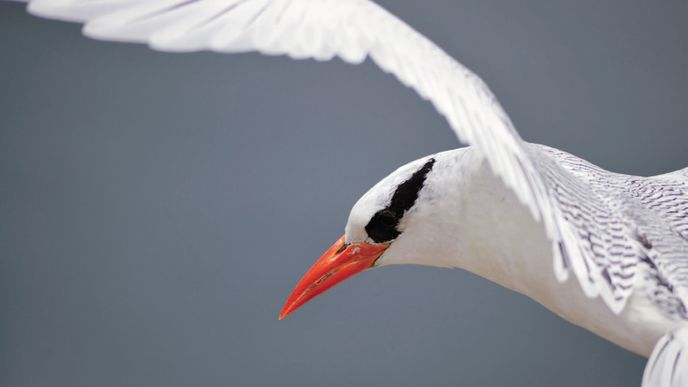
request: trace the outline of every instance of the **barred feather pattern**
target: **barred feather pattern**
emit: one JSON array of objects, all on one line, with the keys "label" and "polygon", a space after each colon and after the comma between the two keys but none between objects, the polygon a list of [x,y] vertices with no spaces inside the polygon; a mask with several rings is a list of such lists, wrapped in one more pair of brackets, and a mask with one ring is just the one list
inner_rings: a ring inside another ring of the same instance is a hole
[{"label": "barred feather pattern", "polygon": [[[631,176],[609,172],[570,154],[550,147],[530,144],[531,156],[538,159],[536,163],[557,206],[565,229],[561,234],[573,236],[574,241],[566,245],[566,254],[578,257],[571,264],[585,290],[594,294],[596,290],[615,308],[622,309],[632,292],[641,292],[655,304],[671,319],[688,319],[686,308],[688,304],[688,181],[685,169],[671,174],[649,177]],[[639,289],[634,287],[637,275],[642,275],[656,286]]]}]

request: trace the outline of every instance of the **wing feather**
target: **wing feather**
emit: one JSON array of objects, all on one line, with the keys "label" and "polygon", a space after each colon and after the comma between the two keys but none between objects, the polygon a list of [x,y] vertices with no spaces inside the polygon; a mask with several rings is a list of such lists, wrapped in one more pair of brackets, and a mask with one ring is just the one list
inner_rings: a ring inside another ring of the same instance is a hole
[{"label": "wing feather", "polygon": [[424,98],[430,100],[440,113],[446,117],[461,141],[475,146],[484,152],[491,166],[520,197],[536,218],[549,211],[546,192],[510,120],[490,91],[478,77],[420,34],[373,2],[365,0],[152,0],[145,1],[118,0],[36,0],[29,3],[29,11],[36,15],[85,23],[84,32],[89,37],[106,40],[147,43],[154,49],[166,51],[186,51],[209,50],[232,53],[252,50],[268,54],[283,54],[298,59],[307,58],[328,59],[336,55],[349,63],[359,63],[369,56],[384,71],[393,74],[404,84],[414,89]]},{"label": "wing feather", "polygon": [[[510,119],[482,80],[421,34],[370,0],[32,0],[28,10],[37,16],[84,23],[84,33],[91,38],[114,41],[145,43],[155,50],[174,52],[208,50],[225,53],[252,51],[273,55],[286,55],[295,59],[329,60],[336,56],[349,63],[357,64],[369,57],[385,72],[390,73],[431,103],[447,120],[461,142],[472,145],[479,150],[494,172],[512,189],[537,220],[542,220],[552,244],[556,277],[563,282],[573,270],[587,296],[601,296],[613,311],[620,312],[628,295],[629,271],[641,257],[632,239],[630,225],[617,220],[618,201],[608,199],[613,192],[594,190],[586,179],[575,175],[576,170],[561,165],[547,150],[530,146],[521,140]],[[614,242],[633,251],[625,253],[613,250]]]}]

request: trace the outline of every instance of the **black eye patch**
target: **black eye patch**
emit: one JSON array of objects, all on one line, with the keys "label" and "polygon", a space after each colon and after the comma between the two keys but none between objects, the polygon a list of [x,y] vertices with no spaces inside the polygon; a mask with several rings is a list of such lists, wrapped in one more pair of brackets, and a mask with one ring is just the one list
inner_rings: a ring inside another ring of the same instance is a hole
[{"label": "black eye patch", "polygon": [[417,171],[407,180],[400,184],[395,191],[389,205],[385,208],[375,213],[365,228],[368,235],[372,240],[378,243],[388,242],[396,238],[400,233],[397,228],[398,225],[405,212],[413,206],[424,184],[427,175],[430,171],[435,163],[435,159],[431,158]]}]

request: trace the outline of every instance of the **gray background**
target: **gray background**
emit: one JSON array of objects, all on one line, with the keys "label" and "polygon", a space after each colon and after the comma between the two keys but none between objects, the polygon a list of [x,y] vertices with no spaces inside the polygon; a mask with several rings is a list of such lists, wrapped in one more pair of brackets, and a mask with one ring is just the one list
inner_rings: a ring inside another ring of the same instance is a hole
[{"label": "gray background", "polygon": [[[433,386],[639,386],[644,360],[561,320],[532,301],[465,272],[418,267],[395,267],[365,272],[281,322],[276,321],[282,303],[304,270],[341,234],[350,207],[366,189],[399,165],[427,154],[458,146],[454,136],[433,108],[369,63],[359,67],[247,55],[225,56],[210,54],[176,55],[156,53],[139,46],[94,42],[81,37],[78,26],[29,17],[19,4],[0,4],[0,331],[0,385],[5,386]],[[557,146],[614,171],[647,175],[688,167],[688,75],[688,4],[684,1],[583,1],[554,4],[550,1],[386,1],[382,3],[483,76],[502,102],[526,140]]]}]

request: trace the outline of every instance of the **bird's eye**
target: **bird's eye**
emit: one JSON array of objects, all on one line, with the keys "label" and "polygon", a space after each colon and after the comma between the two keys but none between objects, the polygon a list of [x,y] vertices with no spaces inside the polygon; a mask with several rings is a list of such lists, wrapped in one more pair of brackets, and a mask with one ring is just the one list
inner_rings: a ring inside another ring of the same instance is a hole
[{"label": "bird's eye", "polygon": [[399,221],[399,216],[394,210],[388,209],[384,209],[375,214],[365,228],[370,238],[379,243],[390,241],[396,238],[400,234],[396,227]]},{"label": "bird's eye", "polygon": [[379,221],[386,226],[391,226],[395,225],[396,221],[396,214],[394,211],[390,210],[384,210],[379,213]]}]

